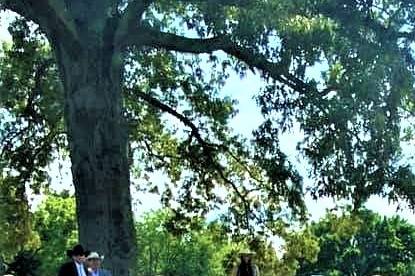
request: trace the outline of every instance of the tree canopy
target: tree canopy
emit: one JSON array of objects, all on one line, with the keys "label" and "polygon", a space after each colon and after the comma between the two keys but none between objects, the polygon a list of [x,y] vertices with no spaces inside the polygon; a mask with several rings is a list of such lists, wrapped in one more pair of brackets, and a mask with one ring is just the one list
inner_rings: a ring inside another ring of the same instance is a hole
[{"label": "tree canopy", "polygon": [[301,265],[297,275],[309,275],[313,274],[332,275],[372,275],[376,274],[385,275],[410,275],[413,271],[410,264],[414,262],[414,249],[415,227],[398,216],[387,218],[367,210],[362,210],[356,214],[349,214],[345,213],[340,215],[329,214],[319,222],[313,223],[310,227],[311,233],[321,240],[319,242],[320,251],[318,255],[317,261],[313,263],[305,261]]},{"label": "tree canopy", "polygon": [[[208,0],[165,1],[161,0],[36,0],[0,0],[1,7],[21,15],[10,27],[14,43],[5,47],[0,66],[2,118],[0,132],[2,160],[0,164],[6,180],[17,176],[20,181],[11,182],[21,191],[28,183],[36,190],[47,183],[47,165],[59,154],[70,155],[77,201],[80,239],[106,253],[120,269],[114,275],[124,275],[131,263],[124,265],[121,260],[132,260],[135,250],[131,245],[134,238],[129,187],[131,171],[146,184],[138,188],[161,193],[162,203],[175,209],[176,221],[188,223],[192,217],[204,215],[225,202],[229,207],[228,220],[240,229],[279,234],[284,223],[305,217],[304,193],[309,190],[315,198],[326,196],[350,199],[357,210],[372,195],[380,195],[393,200],[403,200],[414,206],[414,177],[411,164],[402,158],[401,141],[412,138],[410,122],[414,111],[413,73],[414,8],[411,1],[320,0],[316,1]],[[221,96],[221,90],[232,71],[243,77],[249,72],[261,75],[264,85],[255,98],[265,119],[248,141],[233,134],[227,122],[237,113],[233,99]],[[279,142],[280,135],[290,130],[297,123],[305,137],[297,148],[311,166],[312,187],[303,187],[302,177],[288,160]],[[146,181],[153,172],[162,172],[169,178],[165,185]],[[104,233],[94,237],[92,233]]]}]

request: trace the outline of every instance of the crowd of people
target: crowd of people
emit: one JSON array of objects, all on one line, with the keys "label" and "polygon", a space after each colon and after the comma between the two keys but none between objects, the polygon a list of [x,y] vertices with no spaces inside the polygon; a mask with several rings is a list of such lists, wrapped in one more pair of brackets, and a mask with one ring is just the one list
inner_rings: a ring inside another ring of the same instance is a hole
[{"label": "crowd of people", "polygon": [[59,270],[58,276],[112,276],[111,272],[100,267],[104,257],[95,252],[87,251],[79,244],[75,246],[74,245],[73,249],[67,251],[67,255],[70,259],[70,261],[62,265]]},{"label": "crowd of people", "polygon": [[[96,252],[92,252],[84,250],[83,246],[78,244],[72,249],[67,251],[67,255],[70,259],[70,261],[62,265],[59,270],[58,276],[112,276],[111,272],[105,269],[101,268],[101,264],[103,260],[103,256],[101,256]],[[237,268],[234,274],[236,276],[259,276],[259,271],[257,266],[252,262],[252,258],[256,253],[248,250],[243,250],[245,251],[240,252],[240,263]]]}]

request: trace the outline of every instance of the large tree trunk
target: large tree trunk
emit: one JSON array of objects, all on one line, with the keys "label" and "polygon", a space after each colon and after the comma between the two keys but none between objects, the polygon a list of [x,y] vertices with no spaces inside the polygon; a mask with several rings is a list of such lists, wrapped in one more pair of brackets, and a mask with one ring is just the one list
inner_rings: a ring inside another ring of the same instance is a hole
[{"label": "large tree trunk", "polygon": [[131,202],[128,159],[127,154],[128,131],[122,115],[121,83],[122,79],[122,64],[119,50],[113,49],[111,37],[93,38],[87,42],[82,42],[82,47],[75,52],[67,50],[68,46],[59,44],[59,40],[55,41],[54,46],[64,85],[65,95],[65,115],[72,165],[72,170],[77,202],[77,211],[80,242],[89,249],[105,254],[104,265],[113,272],[114,276],[131,275],[128,270],[132,268],[135,255],[135,240]]},{"label": "large tree trunk", "polygon": [[[114,276],[127,276],[133,265],[135,254],[135,235],[131,202],[128,159],[127,154],[128,130],[123,118],[121,91],[123,66],[120,45],[116,41],[117,33],[130,23],[135,24],[140,20],[130,20],[128,16],[126,23],[120,23],[120,6],[125,5],[127,1],[101,0],[63,0],[59,1],[45,0],[6,0],[0,2],[1,8],[6,7],[37,23],[47,36],[54,50],[64,86],[65,98],[65,117],[72,164],[72,171],[77,203],[77,213],[79,228],[79,236],[81,243],[89,249],[105,254],[106,258],[105,265],[112,271]],[[145,2],[131,1],[134,7],[138,7]],[[124,26],[120,30],[119,25]]]}]

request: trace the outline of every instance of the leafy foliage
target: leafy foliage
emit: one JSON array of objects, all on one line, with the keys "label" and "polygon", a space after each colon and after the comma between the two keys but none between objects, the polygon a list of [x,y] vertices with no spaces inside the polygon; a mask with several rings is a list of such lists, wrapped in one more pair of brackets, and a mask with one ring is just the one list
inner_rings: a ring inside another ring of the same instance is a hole
[{"label": "leafy foliage", "polygon": [[[21,203],[20,196],[12,195],[9,194],[9,199],[15,199],[15,202],[7,202],[7,205],[0,205],[1,218],[5,223],[1,224],[0,229],[3,233],[0,239],[2,258],[2,265],[7,264],[5,268],[9,274],[26,276],[31,275],[41,275],[48,276],[56,275],[58,268],[66,259],[66,250],[76,244],[78,239],[77,234],[77,226],[75,212],[75,199],[67,193],[58,194],[46,193],[41,204],[37,208],[35,212],[31,213],[27,208],[27,202]],[[14,185],[9,184],[4,186],[12,193]]]},{"label": "leafy foliage", "polygon": [[[258,101],[266,120],[256,133],[255,150],[262,159],[254,164],[265,170],[268,182],[280,188],[275,190],[289,196],[291,191],[297,192],[290,198],[297,206],[301,206],[298,196],[301,186],[295,173],[283,179],[282,183],[293,181],[292,187],[280,186],[281,181],[272,175],[283,176],[292,170],[286,169],[283,154],[279,148],[278,136],[291,128],[294,122],[298,122],[304,134],[304,140],[298,147],[312,164],[315,183],[310,189],[314,196],[338,196],[352,199],[356,207],[361,206],[372,194],[379,194],[394,199],[403,198],[413,204],[413,176],[408,164],[403,163],[400,147],[402,129],[401,122],[413,113],[413,71],[414,65],[412,45],[414,24],[412,15],[414,6],[405,1],[345,1],[339,0],[325,1],[251,1],[234,5],[225,5],[213,8],[203,4],[185,5],[179,4],[175,6],[165,1],[155,2],[155,11],[166,16],[149,16],[149,23],[172,32],[195,32],[199,37],[224,36],[248,51],[251,57],[244,59],[245,64],[235,60],[235,70],[240,73],[257,66],[268,85],[258,96]],[[183,23],[187,28],[177,30],[176,21]],[[262,143],[267,136],[273,143]],[[282,170],[276,165],[269,164],[283,164]],[[274,68],[265,62],[274,62]]]},{"label": "leafy foliage", "polygon": [[[265,129],[266,133],[290,128],[293,121],[299,122],[305,137],[299,148],[311,162],[316,183],[311,189],[316,198],[326,195],[352,198],[356,207],[360,206],[373,194],[386,195],[392,199],[405,198],[412,204],[413,187],[412,174],[405,163],[401,162],[400,140],[401,136],[401,120],[408,115],[407,103],[413,101],[413,63],[411,55],[410,41],[399,33],[402,29],[413,25],[412,19],[406,15],[412,11],[413,7],[398,1],[384,1],[379,5],[362,1],[317,1],[312,4],[308,3],[301,7],[303,1],[295,1],[299,5],[298,14],[290,19],[289,33],[283,32],[281,36],[281,52],[287,52],[292,55],[290,69],[294,76],[308,80],[303,90],[295,92],[278,82],[269,85],[258,98],[264,115],[269,118],[274,127]],[[322,72],[322,78],[316,78],[311,76],[311,70]]]},{"label": "leafy foliage", "polygon": [[214,222],[208,223],[202,220],[195,219],[193,228],[185,232],[177,233],[169,231],[172,213],[165,210],[148,214],[137,225],[137,231],[142,234],[138,236],[138,246],[141,250],[138,257],[137,270],[140,275],[233,275],[240,261],[239,252],[245,248],[250,248],[256,253],[254,262],[258,265],[262,276],[295,275],[301,260],[315,261],[318,251],[318,244],[315,238],[309,231],[287,232],[284,237],[286,242],[283,250],[282,259],[277,256],[274,246],[271,242],[260,237],[253,239],[246,236],[232,236],[228,234],[228,230],[222,222]]},{"label": "leafy foliage", "polygon": [[298,275],[322,274],[327,275],[370,275],[374,274],[397,275],[409,275],[410,265],[414,260],[415,256],[415,249],[414,245],[415,233],[415,227],[399,217],[386,218],[367,210],[362,210],[355,214],[345,214],[341,215],[329,214],[322,220],[311,225],[309,229],[319,240],[320,251],[316,262],[311,262],[303,261]]},{"label": "leafy foliage", "polygon": [[[413,272],[415,227],[398,217],[388,218],[366,210],[355,213],[346,212],[341,215],[330,213],[320,221],[313,223],[300,231],[281,231],[280,253],[276,254],[274,244],[260,236],[254,239],[244,236],[230,236],[226,224],[219,222],[206,223],[204,220],[193,218],[193,225],[183,232],[172,232],[171,223],[174,216],[171,211],[162,210],[145,215],[136,223],[136,230],[142,234],[137,237],[138,253],[136,271],[139,275],[230,275],[239,262],[238,251],[248,247],[256,253],[255,262],[264,276],[321,274],[328,275],[369,275],[374,274],[409,275]],[[59,265],[65,261],[64,251],[73,245],[77,238],[74,198],[64,194],[56,194],[50,193],[34,213],[34,229],[40,240],[40,247],[34,251],[16,254],[16,269],[26,267],[40,275],[54,275]],[[23,260],[29,261],[34,267],[18,265]],[[33,256],[35,262],[30,261]]]},{"label": "leafy foliage", "polygon": [[[240,161],[225,175],[235,183],[248,182],[254,191],[261,191],[259,196],[252,196],[249,202],[231,197],[231,202],[238,202],[232,210],[236,220],[247,225],[246,218],[237,206],[242,206],[252,211],[248,219],[267,220],[279,212],[280,196],[288,201],[294,212],[302,214],[302,181],[279,147],[279,138],[281,134],[290,130],[294,123],[298,123],[305,137],[299,146],[300,151],[311,163],[314,183],[309,189],[315,198],[323,196],[332,196],[352,199],[357,209],[372,195],[377,194],[396,200],[402,198],[413,204],[413,175],[409,164],[403,161],[400,144],[404,128],[400,123],[413,115],[413,52],[411,47],[414,24],[412,14],[413,6],[404,1],[344,1],[340,0],[322,1],[275,1],[255,1],[218,5],[214,8],[203,1],[171,3],[167,1],[155,1],[147,12],[143,23],[169,33],[193,35],[201,38],[216,37],[225,44],[230,41],[240,52],[228,50],[225,46],[220,48],[234,57],[217,58],[222,55],[213,52],[209,57],[217,62],[210,65],[213,69],[219,59],[223,68],[230,68],[244,77],[249,69],[260,73],[267,85],[256,97],[266,121],[256,130],[252,151],[242,146],[234,145]],[[258,198],[266,206],[254,216],[255,208],[252,203]],[[248,179],[235,172],[247,171],[252,173]],[[190,184],[183,186],[188,190]],[[228,159],[227,164],[234,164]]]},{"label": "leafy foliage", "polygon": [[10,177],[8,178],[0,178],[0,219],[2,222],[0,225],[0,232],[2,233],[0,241],[0,258],[7,262],[11,262],[15,255],[26,250],[35,249],[39,244],[39,238],[33,228],[32,218],[28,207],[28,203],[25,194],[25,190],[21,186],[20,179],[16,177]]},{"label": "leafy foliage", "polygon": [[11,273],[12,275],[19,276],[31,276],[40,275],[42,274],[38,274],[38,269],[40,265],[40,262],[36,255],[36,252],[28,251],[21,251],[15,256],[13,260],[9,265],[7,271],[7,273]]},{"label": "leafy foliage", "polygon": [[[302,201],[301,177],[295,173],[282,151],[276,150],[271,160],[261,161],[261,152],[254,154],[239,136],[233,134],[227,124],[236,113],[234,107],[235,101],[228,97],[221,97],[219,93],[229,74],[229,60],[211,54],[207,59],[176,55],[159,49],[145,50],[131,49],[126,59],[126,71],[124,77],[124,98],[125,116],[129,123],[131,164],[136,178],[145,179],[138,184],[139,189],[159,193],[165,206],[180,206],[175,210],[177,228],[189,222],[193,216],[200,216],[221,205],[226,201],[232,203],[230,219],[243,228],[253,231],[253,221],[264,220],[278,224],[281,219],[277,214],[281,211],[281,205],[287,197],[294,214],[304,216],[305,207]],[[8,117],[4,119],[2,152],[8,161],[4,166],[26,174],[19,177],[27,180],[36,191],[47,184],[47,172],[45,168],[58,154],[65,155],[67,148],[66,136],[63,126],[63,108],[62,89],[53,58],[36,27],[19,18],[10,28],[14,40],[12,45],[5,48],[3,79],[5,91],[1,103]],[[155,173],[165,174],[169,179],[164,186],[159,183],[153,183],[147,180]],[[260,168],[268,166],[266,179],[262,176]],[[205,70],[206,64],[215,68],[222,66],[223,70]],[[228,192],[224,195],[214,192],[220,187]],[[180,124],[176,125],[169,122],[172,118]],[[266,145],[268,138],[263,137],[262,145]],[[16,84],[15,79],[23,80]],[[246,187],[246,182],[253,188]],[[285,184],[290,180],[291,186]]]},{"label": "leafy foliage", "polygon": [[226,275],[222,263],[223,256],[230,250],[226,237],[215,225],[204,226],[200,223],[199,229],[177,236],[169,232],[165,224],[168,220],[169,213],[160,211],[146,216],[143,221],[137,223],[137,232],[142,233],[138,238],[138,246],[140,249],[138,257],[137,272],[141,275]]},{"label": "leafy foliage", "polygon": [[40,188],[48,183],[48,174],[45,168],[55,157],[53,153],[65,145],[65,137],[60,135],[63,131],[62,116],[63,111],[62,98],[62,90],[51,53],[45,41],[38,31],[30,31],[33,27],[24,20],[18,19],[8,27],[13,38],[12,45],[4,44],[3,49],[4,53],[0,61],[0,79],[2,84],[0,88],[0,107],[2,111],[0,134],[1,144],[2,168],[17,173],[23,185],[27,182],[35,192],[39,192]]},{"label": "leafy foliage", "polygon": [[[315,258],[318,250],[315,238],[307,232],[288,232],[284,235],[285,243],[282,258],[278,257],[274,247],[270,242],[259,237],[253,241],[243,236],[230,237],[224,223],[216,222],[208,223],[204,220],[194,219],[192,228],[180,233],[171,232],[171,220],[175,218],[169,210],[161,210],[147,214],[138,220],[136,224],[136,231],[140,233],[137,238],[137,245],[139,249],[135,271],[139,275],[209,275],[229,275],[235,268],[239,262],[239,250],[249,247],[257,253],[255,260],[261,271],[261,275],[269,276],[282,275],[295,275],[300,260],[308,260],[312,262]],[[74,198],[64,194],[48,194],[34,215],[34,227],[41,240],[40,248],[36,249],[36,257],[40,262],[37,271],[39,275],[54,275],[60,264],[65,261],[65,251],[76,243],[77,232],[76,228]]]},{"label": "leafy foliage", "polygon": [[[53,67],[53,61],[45,41],[38,32],[32,32],[29,24],[23,20],[17,20],[8,27],[13,39],[12,44],[3,43],[3,51],[0,61],[0,78],[1,82],[0,91],[0,138],[1,144],[0,153],[1,157],[0,168],[2,175],[0,185],[1,189],[0,212],[3,223],[0,228],[5,235],[2,241],[2,252],[8,252],[7,260],[26,249],[37,248],[40,242],[39,238],[33,228],[33,219],[29,211],[28,193],[40,193],[41,188],[47,186],[50,181],[46,167],[54,158],[53,151],[59,148],[63,142],[58,134],[62,127],[60,114],[62,114],[61,95],[58,88],[60,83],[56,76],[56,71]],[[31,189],[27,190],[28,185]]]},{"label": "leafy foliage", "polygon": [[[231,223],[230,232],[256,232],[266,236],[272,234],[283,235],[284,225],[305,218],[304,189],[302,179],[280,147],[280,136],[298,124],[305,138],[297,148],[311,164],[314,183],[309,189],[315,198],[326,196],[351,199],[357,211],[371,195],[381,195],[393,200],[404,199],[414,207],[414,176],[411,165],[404,161],[401,146],[404,130],[401,121],[413,119],[414,106],[414,65],[413,48],[415,24],[413,3],[409,1],[348,1],[344,0],[290,1],[170,1],[118,1],[115,9],[105,1],[90,1],[114,21],[128,13],[130,7],[140,3],[147,7],[142,18],[133,21],[140,27],[137,32],[129,31],[128,42],[135,39],[134,33],[140,33],[140,43],[133,43],[123,51],[125,66],[122,88],[123,114],[129,125],[131,167],[139,179],[138,188],[160,194],[164,204],[174,210],[169,230],[182,235],[189,225],[196,226],[195,219],[220,206],[227,205],[226,223]],[[21,217],[26,221],[27,205],[24,192],[27,183],[37,192],[48,183],[46,168],[57,154],[67,150],[66,136],[63,124],[64,94],[51,51],[35,26],[20,18],[10,26],[13,43],[5,46],[0,62],[0,83],[2,116],[0,124],[1,156],[0,170],[6,174],[4,182],[18,196],[10,195],[3,202],[20,203]],[[249,70],[260,75],[266,84],[256,97],[265,120],[254,133],[251,143],[232,133],[228,123],[236,113],[234,100],[220,94],[229,74],[235,73],[244,78]],[[102,30],[100,11],[88,16],[82,15],[72,18],[84,32],[81,37],[94,37]],[[72,16],[88,4],[75,0],[64,12]],[[315,249],[311,233],[303,232],[310,250],[306,255],[312,256]],[[154,173],[167,176],[165,185],[149,182]],[[14,8],[15,2],[3,0],[2,6]],[[24,225],[22,232],[28,232],[28,226]],[[302,240],[293,234],[292,240]],[[193,36],[193,40],[179,35]],[[295,261],[290,271],[295,271]]]},{"label": "leafy foliage", "polygon": [[78,237],[75,209],[75,199],[67,194],[57,194],[49,193],[34,213],[33,215],[34,225],[34,229],[39,236],[41,243],[37,251],[36,255],[41,260],[41,264],[38,270],[40,275],[56,275],[57,272],[60,265],[66,261],[66,250],[73,247],[73,245],[77,243]]}]

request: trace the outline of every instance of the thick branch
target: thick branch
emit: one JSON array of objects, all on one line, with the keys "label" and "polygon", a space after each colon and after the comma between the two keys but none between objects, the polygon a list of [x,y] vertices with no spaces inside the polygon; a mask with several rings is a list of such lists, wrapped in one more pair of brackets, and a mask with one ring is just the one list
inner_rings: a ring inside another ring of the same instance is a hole
[{"label": "thick branch", "polygon": [[181,0],[179,1],[183,3],[196,4],[202,4],[213,5],[232,6],[244,6],[248,4],[249,4],[250,1],[248,0]]},{"label": "thick branch", "polygon": [[278,63],[269,61],[265,55],[256,52],[252,49],[245,47],[239,45],[226,36],[222,36],[204,39],[189,38],[146,28],[141,28],[134,32],[138,35],[130,35],[128,44],[132,44],[163,48],[169,50],[195,54],[208,53],[220,50],[246,63],[249,67],[258,69],[266,77],[270,77],[286,85],[299,92],[313,91],[318,92],[315,88],[299,79],[293,75],[287,72],[285,67]]},{"label": "thick branch", "polygon": [[1,9],[7,9],[26,17],[33,17],[27,10],[28,1],[26,0],[17,1],[15,0],[0,0],[0,5]]},{"label": "thick branch", "polygon": [[41,29],[45,32],[50,39],[54,40],[58,39],[64,42],[63,45],[75,48],[79,42],[73,21],[68,18],[65,14],[65,9],[63,6],[63,1],[49,0],[0,0],[0,4],[1,8],[10,10],[34,22],[39,25]]},{"label": "thick branch", "polygon": [[213,52],[219,50],[223,50],[229,46],[227,42],[225,37],[217,37],[204,39],[200,39],[188,38],[169,33],[161,32],[160,31],[147,28],[141,28],[137,29],[136,36],[130,35],[128,43],[131,44],[143,44],[148,46],[164,48],[170,50],[196,54]]},{"label": "thick branch", "polygon": [[398,38],[405,38],[411,40],[415,40],[415,31],[410,31],[412,32],[399,32],[398,34]]},{"label": "thick branch", "polygon": [[147,9],[155,0],[132,0],[128,5],[121,18],[120,23],[117,30],[116,37],[116,45],[123,45],[124,43],[123,41],[136,29],[143,14]]}]

